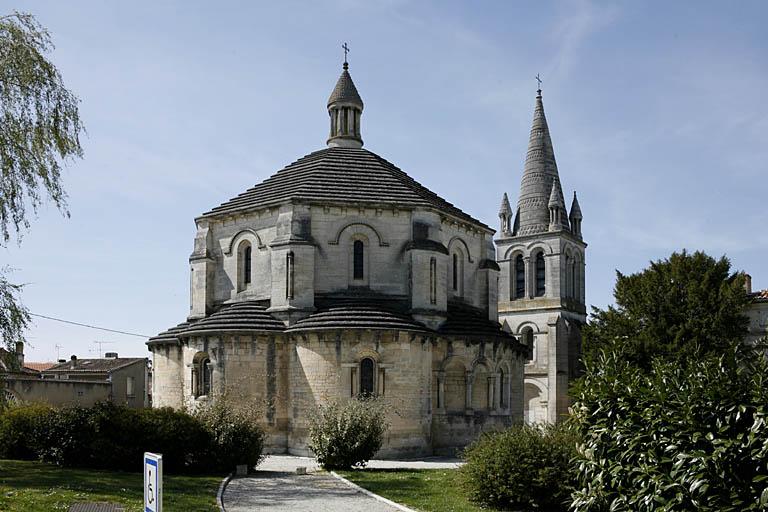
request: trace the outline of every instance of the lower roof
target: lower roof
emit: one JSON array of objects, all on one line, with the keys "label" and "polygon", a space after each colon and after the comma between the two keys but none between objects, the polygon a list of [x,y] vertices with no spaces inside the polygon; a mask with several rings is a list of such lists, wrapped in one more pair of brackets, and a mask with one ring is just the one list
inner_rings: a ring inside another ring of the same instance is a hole
[{"label": "lower roof", "polygon": [[496,339],[515,341],[514,336],[502,330],[500,323],[488,319],[485,311],[460,302],[449,302],[447,319],[439,329],[434,330],[415,320],[409,313],[406,301],[371,297],[367,298],[324,297],[318,299],[318,310],[288,327],[269,313],[263,301],[246,301],[223,305],[219,310],[193,323],[185,322],[169,329],[148,340],[147,346],[179,343],[181,338],[193,336],[212,336],[218,334],[250,334],[305,333],[315,331],[344,330],[387,330],[420,333],[427,335],[458,337],[468,339]]}]

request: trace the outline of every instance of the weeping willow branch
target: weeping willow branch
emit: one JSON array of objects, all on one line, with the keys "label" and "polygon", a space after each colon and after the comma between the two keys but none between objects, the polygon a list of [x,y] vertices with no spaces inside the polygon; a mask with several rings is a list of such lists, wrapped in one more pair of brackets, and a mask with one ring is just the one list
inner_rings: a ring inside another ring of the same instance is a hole
[{"label": "weeping willow branch", "polygon": [[0,245],[6,245],[14,233],[20,241],[21,233],[29,227],[28,207],[34,215],[44,199],[49,199],[63,214],[68,216],[65,192],[61,184],[61,167],[69,160],[82,157],[83,151],[80,142],[80,134],[85,131],[78,112],[79,99],[66,88],[58,70],[45,56],[54,48],[49,33],[29,14],[15,12],[0,19]]}]

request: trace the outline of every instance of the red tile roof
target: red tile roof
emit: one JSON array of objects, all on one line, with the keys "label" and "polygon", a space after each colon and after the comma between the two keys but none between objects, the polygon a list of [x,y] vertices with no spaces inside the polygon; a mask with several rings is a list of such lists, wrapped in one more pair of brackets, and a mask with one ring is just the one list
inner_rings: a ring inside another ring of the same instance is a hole
[{"label": "red tile roof", "polygon": [[768,289],[764,289],[766,290],[761,290],[751,293],[751,297],[753,301],[758,302],[768,301]]},{"label": "red tile roof", "polygon": [[57,363],[54,362],[25,362],[24,367],[32,370],[39,371],[43,371],[48,369],[52,367]]}]

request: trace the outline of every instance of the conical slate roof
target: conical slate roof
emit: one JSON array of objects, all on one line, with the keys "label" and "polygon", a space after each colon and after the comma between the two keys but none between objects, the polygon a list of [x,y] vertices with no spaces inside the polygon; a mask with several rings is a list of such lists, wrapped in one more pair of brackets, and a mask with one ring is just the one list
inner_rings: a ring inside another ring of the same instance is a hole
[{"label": "conical slate roof", "polygon": [[556,207],[565,210],[564,198],[560,184],[558,179],[555,179],[552,184],[548,205],[549,208]]},{"label": "conical slate roof", "polygon": [[569,216],[569,218],[582,219],[582,214],[579,203],[577,197],[575,190]]},{"label": "conical slate roof", "polygon": [[357,106],[362,110],[364,105],[360,96],[348,71],[347,62],[344,65],[343,71],[337,82],[337,83],[328,100],[328,107],[335,103],[345,103]]},{"label": "conical slate roof", "polygon": [[549,213],[548,204],[554,180],[559,177],[549,130],[544,111],[540,90],[537,96],[531,131],[518,202],[518,214],[516,220],[516,230],[515,235],[527,235],[549,231]]},{"label": "conical slate roof", "polygon": [[355,204],[366,203],[372,206],[400,206],[404,208],[433,208],[467,222],[491,230],[488,226],[477,220],[417,182],[400,169],[383,158],[367,150],[360,148],[331,147],[307,155],[284,168],[266,180],[202,215],[208,217],[245,211],[280,204],[289,201],[323,202]]},{"label": "conical slate roof", "polygon": [[499,212],[499,215],[510,215],[512,212],[510,203],[508,197],[506,193],[504,193],[503,196]]}]

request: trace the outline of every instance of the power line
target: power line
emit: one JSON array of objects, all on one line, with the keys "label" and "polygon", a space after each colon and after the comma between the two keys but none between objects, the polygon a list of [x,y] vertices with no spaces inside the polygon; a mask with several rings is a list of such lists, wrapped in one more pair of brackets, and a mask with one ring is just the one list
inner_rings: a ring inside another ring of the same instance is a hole
[{"label": "power line", "polygon": [[146,335],[117,330],[95,326],[77,322],[61,319],[43,315],[32,313],[28,313],[32,316],[38,317],[73,325],[104,331],[121,334],[145,338],[149,338],[151,336]]}]

